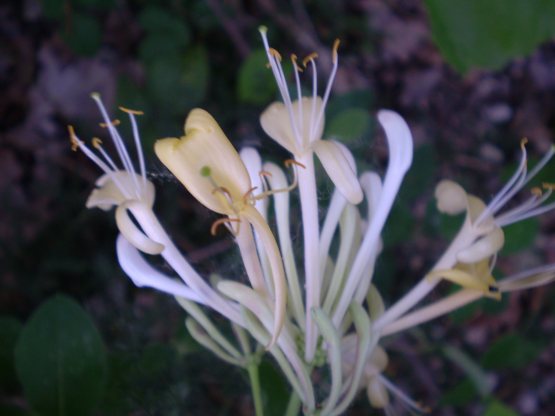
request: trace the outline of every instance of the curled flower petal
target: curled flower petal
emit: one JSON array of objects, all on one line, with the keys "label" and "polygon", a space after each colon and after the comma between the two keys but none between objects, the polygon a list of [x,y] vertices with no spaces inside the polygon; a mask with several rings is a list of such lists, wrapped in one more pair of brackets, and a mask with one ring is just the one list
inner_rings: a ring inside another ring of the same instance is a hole
[{"label": "curled flower petal", "polygon": [[116,221],[118,228],[122,234],[130,243],[141,251],[153,255],[160,254],[164,249],[163,245],[150,239],[144,232],[139,229],[129,216],[128,209],[139,209],[144,208],[140,202],[134,201],[127,201],[117,207],[116,212]]},{"label": "curled flower petal", "polygon": [[453,181],[449,180],[443,180],[436,185],[435,196],[437,203],[437,208],[440,212],[452,215],[456,215],[463,212],[467,209],[467,193],[460,185]]},{"label": "curled flower petal", "polygon": [[[122,193],[122,189],[133,189],[134,184],[142,180],[141,176],[135,173],[121,170],[102,175],[96,182],[97,187],[91,193],[86,203],[86,208],[92,208],[97,207],[106,211],[115,206],[117,206],[130,199],[140,198],[134,195],[130,197]],[[153,184],[149,181],[145,181],[143,184],[140,200],[152,208],[155,198],[155,189]]]},{"label": "curled flower petal", "polygon": [[493,231],[482,237],[468,247],[460,251],[457,255],[458,261],[465,263],[475,263],[494,255],[504,246],[504,234],[501,228],[495,227]]},{"label": "curled flower petal", "polygon": [[357,204],[361,202],[363,198],[362,190],[357,177],[356,170],[352,156],[344,146],[337,142],[329,140],[319,140],[313,143],[313,148],[327,173],[338,189],[351,204]]},{"label": "curled flower petal", "polygon": [[144,259],[140,253],[124,236],[120,234],[117,239],[116,248],[119,264],[137,287],[150,287],[172,295],[182,297],[200,303],[205,303],[204,299],[196,292],[192,290],[182,283],[175,280],[161,273],[155,269]]}]

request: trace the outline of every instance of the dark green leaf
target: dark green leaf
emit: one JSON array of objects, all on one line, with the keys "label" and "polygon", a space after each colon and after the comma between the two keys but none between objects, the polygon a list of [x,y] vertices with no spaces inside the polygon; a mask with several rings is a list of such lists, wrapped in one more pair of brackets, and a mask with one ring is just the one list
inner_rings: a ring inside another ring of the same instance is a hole
[{"label": "dark green leaf", "polygon": [[17,385],[17,379],[14,364],[14,349],[22,326],[20,322],[14,318],[8,317],[0,317],[0,391],[11,390]]},{"label": "dark green leaf", "polygon": [[47,18],[52,19],[61,19],[64,15],[64,10],[65,0],[43,0],[42,3],[44,13]]},{"label": "dark green leaf", "polygon": [[501,256],[512,254],[525,249],[530,248],[533,244],[539,232],[539,222],[537,218],[532,218],[528,220],[515,223],[503,228],[505,236],[505,243],[501,252]]},{"label": "dark green leaf", "polygon": [[327,138],[336,139],[344,143],[360,139],[366,136],[371,124],[368,112],[369,111],[358,108],[352,108],[341,112],[332,118],[327,125],[325,136]]},{"label": "dark green leaf", "polygon": [[189,43],[190,37],[189,29],[182,18],[171,14],[167,11],[161,8],[155,6],[151,6],[144,9],[139,16],[139,20],[142,26],[149,35],[155,35],[159,43],[159,48],[166,49],[169,47],[165,43],[171,44],[177,48],[181,48],[185,46]]},{"label": "dark green leaf", "polygon": [[475,386],[469,379],[465,379],[449,390],[445,392],[442,396],[440,400],[440,404],[442,405],[461,406],[469,403],[474,402],[477,396],[477,392]]},{"label": "dark green leaf", "polygon": [[276,369],[275,365],[267,360],[262,360],[259,368],[260,376],[260,381],[264,396],[264,403],[265,413],[269,416],[282,416],[285,412],[285,408],[288,402],[290,393],[290,389],[281,372]]},{"label": "dark green leaf", "polygon": [[72,16],[70,29],[64,33],[63,37],[65,41],[76,54],[87,56],[93,55],[100,47],[102,38],[101,29],[97,20],[87,15],[79,13],[74,13]]},{"label": "dark green leaf", "polygon": [[16,369],[27,399],[32,406],[44,416],[55,415],[69,416],[90,414],[102,396],[105,384],[106,366],[106,352],[99,334],[89,316],[76,302],[66,296],[58,295],[49,299],[36,310],[23,329],[15,350]]},{"label": "dark green leaf", "polygon": [[548,0],[468,0],[464,1],[440,0],[426,0],[426,6],[431,24],[433,37],[446,60],[462,73],[472,68],[480,68],[499,69],[511,59],[528,54],[536,48],[538,44],[555,34],[555,2]]},{"label": "dark green leaf", "polygon": [[513,334],[508,334],[496,340],[485,353],[482,358],[482,365],[488,369],[503,369],[507,368],[518,369],[523,367],[535,360],[542,350],[542,346],[523,336],[515,333]]},{"label": "dark green leaf", "polygon": [[492,400],[484,411],[483,416],[518,416],[518,413],[506,405],[496,400]]},{"label": "dark green leaf", "polygon": [[237,93],[239,100],[246,103],[259,105],[268,104],[276,94],[276,84],[271,71],[266,65],[268,61],[265,50],[254,50],[242,64],[240,68],[237,84]]}]

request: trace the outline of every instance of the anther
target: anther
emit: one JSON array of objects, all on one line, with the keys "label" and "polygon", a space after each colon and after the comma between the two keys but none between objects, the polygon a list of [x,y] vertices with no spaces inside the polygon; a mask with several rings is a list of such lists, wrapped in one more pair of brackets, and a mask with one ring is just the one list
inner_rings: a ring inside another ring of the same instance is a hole
[{"label": "anther", "polygon": [[522,150],[523,151],[524,151],[526,146],[528,142],[528,139],[526,138],[522,138],[520,142],[520,146]]},{"label": "anther", "polygon": [[294,67],[299,73],[302,73],[303,71],[303,69],[297,64],[298,58],[296,54],[291,54],[291,60]]},{"label": "anther", "polygon": [[262,170],[259,172],[259,176],[264,177],[272,177],[272,174],[271,173],[267,171]]},{"label": "anther", "polygon": [[294,165],[298,166],[304,169],[306,169],[306,166],[303,164],[293,159],[288,159],[284,161],[284,165],[287,167],[292,167],[290,166]]},{"label": "anther", "polygon": [[216,187],[212,192],[212,194],[214,194],[218,192],[222,193],[225,196],[231,200],[231,195],[229,191],[224,187],[218,186],[220,187]]},{"label": "anther", "polygon": [[306,68],[309,62],[314,60],[318,58],[318,54],[316,52],[312,52],[312,53],[305,57],[302,62],[303,66]]},{"label": "anther", "polygon": [[281,54],[275,49],[270,47],[269,49],[269,53],[280,61],[282,60]]},{"label": "anther", "polygon": [[541,197],[543,193],[541,188],[539,187],[534,187],[529,191],[536,197]]},{"label": "anther", "polygon": [[[227,218],[222,218],[215,221],[212,225],[210,231],[211,235],[215,236],[217,232],[217,229],[222,225],[226,225],[233,222],[240,223],[240,219],[236,218],[232,218],[226,217]],[[232,229],[228,225],[228,229],[233,233]]]},{"label": "anther", "polygon": [[99,149],[103,143],[101,139],[97,137],[94,137],[92,140],[92,145],[97,149]]},{"label": "anther", "polygon": [[122,106],[118,107],[120,110],[129,114],[138,115],[144,115],[144,113],[143,111],[130,109]]},{"label": "anther", "polygon": [[338,58],[338,50],[340,43],[340,39],[335,39],[332,49],[332,57],[333,63],[336,63]]},{"label": "anther", "polygon": [[[244,203],[247,204],[255,199],[252,195],[253,193],[257,188],[255,185],[254,187],[252,187],[246,192],[245,193],[242,198]],[[249,198],[249,197],[251,197],[250,201]]]},{"label": "anther", "polygon": [[542,186],[545,190],[554,191],[555,189],[555,183],[550,183],[544,182],[543,184],[542,182]]},{"label": "anther", "polygon": [[69,132],[71,149],[73,151],[77,151],[77,150],[79,147],[79,143],[76,137],[75,131],[73,126],[72,125],[68,125],[67,127]]},{"label": "anther", "polygon": [[119,125],[120,124],[120,120],[119,119],[115,119],[108,124],[109,123],[99,123],[100,127],[105,128],[107,128],[109,125],[114,126],[114,127]]}]

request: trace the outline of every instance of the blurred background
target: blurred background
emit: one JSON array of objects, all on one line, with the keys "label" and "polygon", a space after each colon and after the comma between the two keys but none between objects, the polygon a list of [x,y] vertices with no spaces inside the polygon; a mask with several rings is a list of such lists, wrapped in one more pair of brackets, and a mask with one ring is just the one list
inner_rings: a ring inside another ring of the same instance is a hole
[{"label": "blurred background", "polygon": [[[284,55],[317,53],[321,86],[328,78],[333,40],[340,38],[340,66],[327,114],[325,137],[341,139],[355,154],[359,171],[370,168],[382,173],[387,163],[387,146],[374,118],[379,108],[395,109],[407,119],[415,137],[415,159],[384,232],[384,251],[378,263],[376,284],[389,304],[421,278],[447,244],[461,220],[442,217],[434,209],[433,186],[443,177],[459,181],[467,190],[486,199],[495,193],[517,165],[520,138],[528,137],[531,164],[552,146],[555,122],[555,3],[547,0],[503,0],[452,2],[444,0],[348,0],[344,1],[208,0],[3,0],[0,11],[0,415],[64,414],[127,415],[253,415],[246,373],[216,360],[186,335],[183,312],[171,297],[135,287],[119,269],[115,256],[116,227],[112,213],[86,209],[84,204],[100,171],[81,154],[71,152],[66,125],[73,124],[81,138],[104,137],[90,92],[99,92],[113,117],[121,117],[117,105],[144,111],[139,121],[149,175],[157,188],[156,211],[188,258],[205,275],[223,270],[242,275],[231,238],[223,233],[213,238],[208,229],[216,217],[193,200],[156,159],[151,148],[157,138],[180,135],[186,114],[197,105],[213,113],[237,148],[248,145],[258,148],[264,158],[280,162],[289,156],[262,133],[257,119],[264,108],[278,97],[257,28],[266,24],[272,45]],[[481,301],[413,331],[386,340],[391,362],[385,374],[412,397],[433,408],[433,415],[546,415],[555,414],[555,289],[546,287],[505,297],[501,302]],[[555,260],[555,217],[553,213],[506,228],[506,243],[494,274],[498,277]],[[289,393],[279,373],[270,361],[262,363],[264,394],[269,414],[281,415]],[[60,362],[84,370],[87,379],[60,378]],[[363,393],[349,414],[368,414],[368,405]],[[321,174],[321,203],[330,198],[332,186]],[[537,181],[555,181],[555,166],[552,162]]]}]

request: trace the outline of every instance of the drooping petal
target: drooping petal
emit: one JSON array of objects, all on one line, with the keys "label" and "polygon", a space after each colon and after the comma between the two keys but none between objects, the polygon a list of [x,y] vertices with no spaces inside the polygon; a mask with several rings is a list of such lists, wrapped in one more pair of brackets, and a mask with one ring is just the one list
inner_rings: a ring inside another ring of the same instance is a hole
[{"label": "drooping petal", "polygon": [[205,300],[195,292],[182,283],[167,276],[155,269],[144,259],[140,253],[121,233],[117,238],[116,249],[119,263],[124,271],[137,287],[149,287],[172,295],[182,297],[200,303],[205,303]]},{"label": "drooping petal", "polygon": [[345,146],[337,142],[330,140],[319,140],[312,143],[313,149],[321,162],[328,175],[335,185],[347,200],[352,204],[357,204],[361,202],[363,198],[362,190],[357,177],[356,168],[351,154]]},{"label": "drooping petal", "polygon": [[148,254],[155,255],[162,253],[164,249],[164,245],[149,238],[135,223],[129,216],[128,210],[134,211],[141,210],[150,209],[138,201],[126,201],[119,205],[116,210],[116,223],[121,234],[126,238],[128,242],[141,251]]},{"label": "drooping petal", "polygon": [[210,209],[221,214],[230,215],[234,213],[234,204],[243,204],[243,198],[251,188],[249,175],[237,152],[212,116],[203,109],[195,109],[190,112],[185,123],[185,135],[181,139],[171,138],[158,140],[155,145],[155,152],[161,161],[188,190],[197,200]]}]

